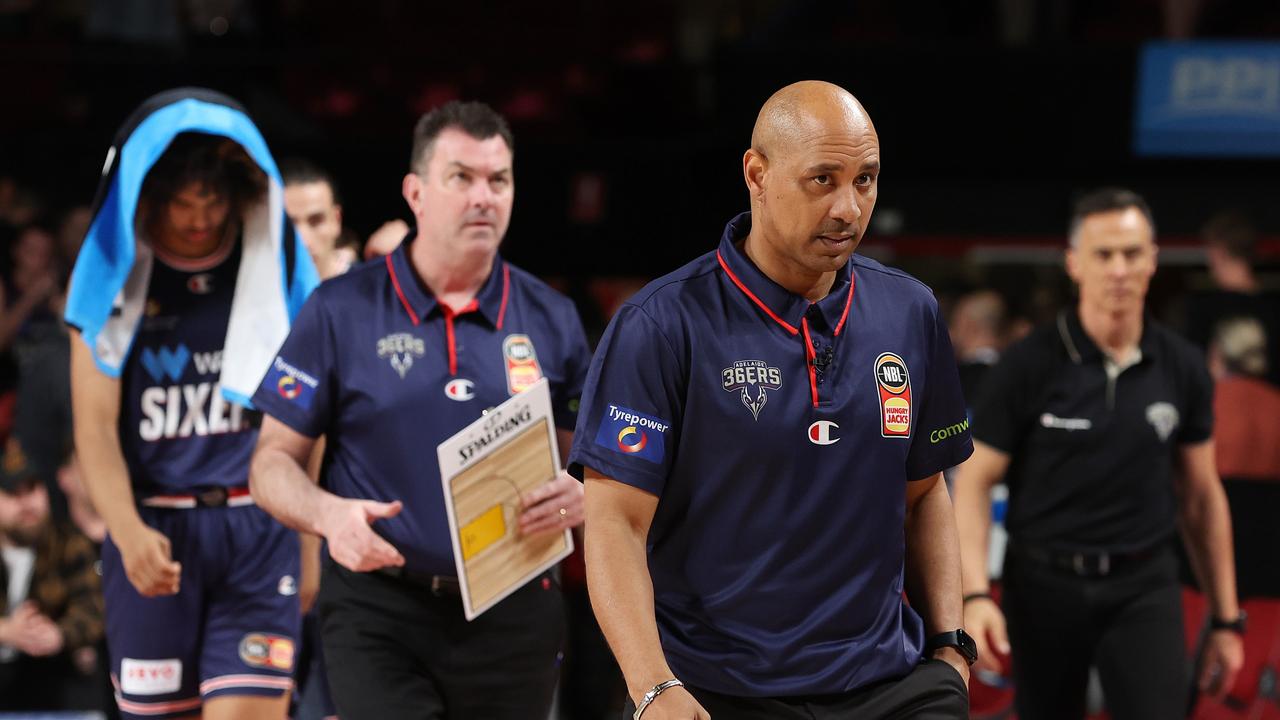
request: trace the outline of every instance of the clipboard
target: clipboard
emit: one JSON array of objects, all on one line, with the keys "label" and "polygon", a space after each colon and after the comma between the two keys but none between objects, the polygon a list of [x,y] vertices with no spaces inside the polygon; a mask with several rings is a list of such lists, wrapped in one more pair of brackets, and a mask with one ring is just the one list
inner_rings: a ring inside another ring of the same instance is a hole
[{"label": "clipboard", "polygon": [[465,615],[470,622],[570,554],[574,546],[572,533],[567,529],[557,534],[544,533],[531,537],[519,536],[518,523],[521,496],[555,478],[561,468],[548,384],[545,378],[499,405],[436,447],[444,498]]}]

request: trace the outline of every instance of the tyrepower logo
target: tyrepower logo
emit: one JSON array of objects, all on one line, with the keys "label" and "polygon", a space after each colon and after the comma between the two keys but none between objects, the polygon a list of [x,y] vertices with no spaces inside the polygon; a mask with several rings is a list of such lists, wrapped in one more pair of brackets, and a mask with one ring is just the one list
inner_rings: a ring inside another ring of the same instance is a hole
[{"label": "tyrepower logo", "polygon": [[618,405],[608,405],[596,436],[596,443],[615,452],[640,458],[656,464],[661,464],[665,457],[665,434],[670,427],[669,423],[659,418],[643,414]]},{"label": "tyrepower logo", "polygon": [[275,389],[279,396],[306,409],[310,408],[318,383],[315,378],[290,364],[281,357],[277,356],[267,374],[264,384]]}]

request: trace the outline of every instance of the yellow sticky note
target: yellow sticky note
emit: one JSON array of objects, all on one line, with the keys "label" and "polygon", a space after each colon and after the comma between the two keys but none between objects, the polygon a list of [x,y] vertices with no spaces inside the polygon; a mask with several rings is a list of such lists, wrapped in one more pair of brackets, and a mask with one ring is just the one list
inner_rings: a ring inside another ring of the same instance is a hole
[{"label": "yellow sticky note", "polygon": [[468,560],[482,551],[504,536],[506,532],[505,522],[502,504],[497,504],[460,529],[459,533],[463,559]]}]

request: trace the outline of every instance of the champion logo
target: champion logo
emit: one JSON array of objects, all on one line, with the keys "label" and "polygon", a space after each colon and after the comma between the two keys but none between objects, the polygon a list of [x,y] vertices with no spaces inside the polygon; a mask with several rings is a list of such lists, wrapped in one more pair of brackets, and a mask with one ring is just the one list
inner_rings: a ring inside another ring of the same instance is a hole
[{"label": "champion logo", "polygon": [[464,378],[455,378],[446,383],[444,390],[445,396],[454,401],[462,402],[469,401],[475,397],[474,386],[473,382]]},{"label": "champion logo", "polygon": [[213,276],[208,273],[199,273],[189,277],[186,284],[189,291],[194,294],[205,295],[211,293],[213,289]]},{"label": "champion logo", "polygon": [[811,424],[808,429],[808,439],[814,444],[822,446],[831,445],[839,441],[841,439],[833,435],[833,431],[839,429],[839,425],[834,422],[826,420],[820,420]]}]

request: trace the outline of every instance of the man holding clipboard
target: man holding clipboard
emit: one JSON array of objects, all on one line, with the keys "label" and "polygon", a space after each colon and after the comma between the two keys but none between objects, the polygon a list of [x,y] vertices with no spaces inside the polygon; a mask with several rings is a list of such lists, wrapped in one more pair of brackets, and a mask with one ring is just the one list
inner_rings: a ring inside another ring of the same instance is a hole
[{"label": "man holding clipboard", "polygon": [[[469,623],[464,616],[435,447],[493,407],[547,379],[557,439],[567,449],[590,355],[581,322],[571,301],[497,256],[513,204],[512,135],[502,117],[483,104],[452,102],[425,115],[416,128],[410,169],[402,189],[416,219],[417,230],[392,254],[325,283],[306,304],[253,400],[266,413],[250,476],[255,500],[286,525],[327,538],[331,560],[325,566],[319,601],[324,649],[335,670],[328,679],[341,718],[545,718],[551,703],[564,625],[561,597],[550,576],[543,573]],[[562,532],[582,522],[582,485],[561,471],[553,480],[520,495],[507,528],[523,537]],[[328,443],[319,487],[303,471],[316,437],[324,434]]]}]

